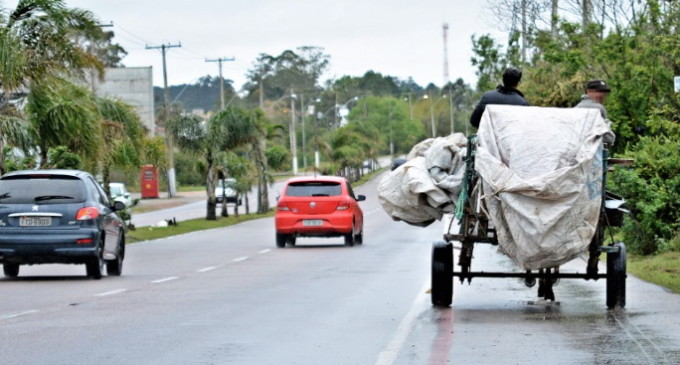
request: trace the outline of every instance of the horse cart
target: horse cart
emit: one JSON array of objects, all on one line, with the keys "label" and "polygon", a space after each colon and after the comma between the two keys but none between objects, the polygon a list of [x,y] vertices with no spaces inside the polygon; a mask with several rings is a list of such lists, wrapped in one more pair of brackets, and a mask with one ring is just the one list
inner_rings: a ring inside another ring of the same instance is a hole
[{"label": "horse cart", "polygon": [[[585,241],[583,245],[585,249],[577,255],[583,258],[587,257],[585,270],[581,272],[561,272],[559,266],[549,266],[530,269],[520,266],[516,272],[495,272],[475,270],[472,264],[475,245],[482,244],[499,245],[499,238],[497,228],[489,215],[483,193],[479,187],[482,183],[479,171],[475,167],[478,150],[477,136],[470,136],[464,158],[465,168],[461,192],[458,197],[454,216],[442,240],[433,244],[431,273],[432,287],[432,305],[437,306],[450,306],[452,302],[454,278],[458,278],[461,283],[471,282],[472,278],[521,278],[529,288],[538,284],[538,297],[548,300],[555,301],[553,286],[561,279],[606,280],[606,304],[608,308],[624,307],[626,300],[626,246],[621,242],[614,242],[613,236],[606,244],[606,237],[611,234],[610,227],[620,226],[625,209],[621,207],[623,199],[606,191],[607,172],[613,164],[628,164],[633,161],[609,158],[607,150],[602,143],[597,150],[598,167],[602,174],[595,178],[601,178],[601,190],[598,180],[597,198],[592,200],[599,204],[599,217],[595,216],[597,223],[589,244]],[[602,254],[606,254],[606,272],[601,272],[599,263]]]}]

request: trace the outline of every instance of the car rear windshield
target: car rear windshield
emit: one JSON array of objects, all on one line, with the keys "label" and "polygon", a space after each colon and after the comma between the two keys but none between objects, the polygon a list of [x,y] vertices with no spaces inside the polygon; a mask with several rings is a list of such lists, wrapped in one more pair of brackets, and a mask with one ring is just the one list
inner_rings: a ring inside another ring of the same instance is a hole
[{"label": "car rear windshield", "polygon": [[337,196],[341,195],[341,185],[337,182],[320,182],[315,181],[311,182],[298,182],[289,184],[286,191],[286,196]]},{"label": "car rear windshield", "polygon": [[86,188],[83,181],[76,177],[64,175],[17,175],[5,177],[0,180],[0,204],[32,204],[81,203],[86,200]]}]

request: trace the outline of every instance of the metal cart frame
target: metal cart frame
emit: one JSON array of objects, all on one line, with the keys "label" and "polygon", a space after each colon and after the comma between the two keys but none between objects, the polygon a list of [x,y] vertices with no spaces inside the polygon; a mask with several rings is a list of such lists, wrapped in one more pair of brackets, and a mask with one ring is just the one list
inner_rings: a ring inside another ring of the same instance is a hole
[{"label": "metal cart frame", "polygon": [[[434,242],[432,258],[432,305],[447,307],[451,305],[453,296],[453,278],[457,276],[462,284],[466,280],[470,283],[473,277],[500,278],[523,278],[527,286],[532,287],[539,281],[538,296],[546,300],[555,300],[553,287],[559,279],[580,279],[591,280],[606,279],[606,304],[608,308],[621,308],[625,307],[626,276],[626,249],[623,242],[605,244],[605,227],[621,226],[623,209],[607,209],[605,203],[608,198],[617,198],[613,194],[606,192],[606,176],[610,164],[631,164],[632,160],[609,159],[607,149],[603,148],[602,193],[602,201],[599,219],[595,234],[589,245],[587,265],[584,273],[560,273],[558,267],[522,272],[494,272],[472,271],[472,261],[475,244],[485,244],[498,245],[495,228],[483,211],[474,208],[473,196],[472,192],[479,178],[474,166],[476,147],[476,135],[469,137],[465,159],[466,165],[462,191],[457,202],[456,218],[460,223],[459,233],[455,234],[445,233],[442,241]],[[456,240],[461,244],[458,260],[459,271],[455,271],[453,265],[454,258],[453,244]],[[598,267],[601,252],[607,255],[607,273],[600,273]]]}]

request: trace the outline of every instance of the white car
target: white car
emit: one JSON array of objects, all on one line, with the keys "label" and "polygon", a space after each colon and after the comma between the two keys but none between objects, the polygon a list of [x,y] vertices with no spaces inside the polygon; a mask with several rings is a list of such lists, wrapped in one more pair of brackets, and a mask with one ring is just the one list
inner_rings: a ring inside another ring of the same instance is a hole
[{"label": "white car", "polygon": [[128,208],[132,206],[132,200],[128,191],[123,183],[109,183],[110,198],[114,201],[119,201],[125,204],[125,207]]},{"label": "white car", "polygon": [[[223,179],[226,186],[224,189],[222,184],[223,180],[219,179],[216,184],[215,192],[216,198],[217,203],[221,203],[224,197],[227,203],[237,203],[237,192],[235,187],[236,179],[232,178]],[[241,199],[238,199],[238,204],[241,205]]]}]

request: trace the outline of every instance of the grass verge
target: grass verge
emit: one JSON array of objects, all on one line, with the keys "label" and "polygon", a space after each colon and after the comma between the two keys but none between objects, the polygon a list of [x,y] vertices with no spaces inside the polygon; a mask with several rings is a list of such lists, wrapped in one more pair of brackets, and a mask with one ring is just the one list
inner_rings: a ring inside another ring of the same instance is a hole
[{"label": "grass verge", "polygon": [[649,256],[628,255],[627,264],[627,271],[632,274],[641,279],[652,283],[666,287],[675,293],[680,293],[680,252],[667,252]]},{"label": "grass verge", "polygon": [[225,227],[251,220],[274,216],[274,209],[269,212],[264,214],[241,214],[237,217],[233,215],[226,217],[219,217],[214,221],[209,221],[204,218],[201,218],[178,222],[178,226],[158,227],[141,227],[135,230],[128,231],[126,235],[127,244],[148,240],[163,238],[196,231],[219,228]]}]

